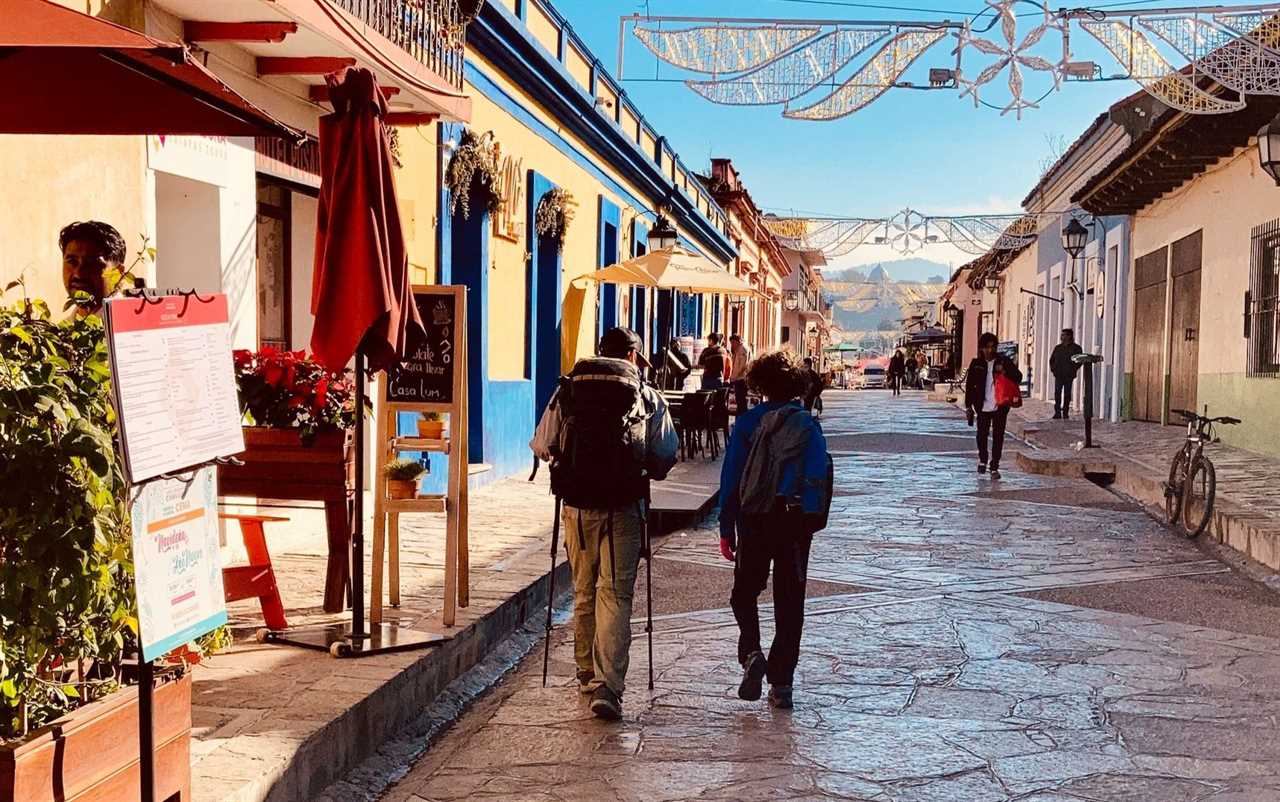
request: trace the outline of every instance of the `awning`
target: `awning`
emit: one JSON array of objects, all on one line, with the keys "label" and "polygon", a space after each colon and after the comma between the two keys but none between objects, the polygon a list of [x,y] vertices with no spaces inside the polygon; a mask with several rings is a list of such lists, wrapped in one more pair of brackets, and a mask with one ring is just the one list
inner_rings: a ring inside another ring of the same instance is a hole
[{"label": "awning", "polygon": [[225,85],[178,44],[158,40],[133,30],[42,0],[0,0],[0,133],[33,134],[276,136],[297,139],[302,134],[279,122]]},{"label": "awning", "polygon": [[652,251],[652,252],[602,269],[583,277],[601,283],[624,284],[699,293],[752,297],[761,294],[744,281],[732,275],[723,267],[703,256],[678,247]]}]

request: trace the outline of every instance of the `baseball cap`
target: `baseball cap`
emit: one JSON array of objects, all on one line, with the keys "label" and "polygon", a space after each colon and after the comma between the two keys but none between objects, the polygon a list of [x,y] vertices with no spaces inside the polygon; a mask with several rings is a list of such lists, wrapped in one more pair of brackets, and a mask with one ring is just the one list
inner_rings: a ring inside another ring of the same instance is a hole
[{"label": "baseball cap", "polygon": [[643,340],[635,331],[625,327],[615,327],[606,332],[601,338],[599,350],[602,357],[625,358],[629,352],[634,350],[637,355],[637,361],[640,367],[647,368],[651,366],[645,355]]}]

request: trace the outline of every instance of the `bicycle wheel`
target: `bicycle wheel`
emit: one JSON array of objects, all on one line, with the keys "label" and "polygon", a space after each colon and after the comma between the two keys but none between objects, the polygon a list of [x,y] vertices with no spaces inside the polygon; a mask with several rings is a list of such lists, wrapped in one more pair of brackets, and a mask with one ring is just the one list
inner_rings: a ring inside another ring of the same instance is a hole
[{"label": "bicycle wheel", "polygon": [[1197,538],[1208,526],[1212,516],[1216,489],[1216,473],[1213,463],[1207,458],[1203,456],[1194,463],[1188,476],[1183,493],[1183,508],[1184,530],[1187,538]]},{"label": "bicycle wheel", "polygon": [[1171,526],[1177,526],[1181,517],[1183,506],[1183,497],[1185,490],[1187,475],[1187,454],[1185,449],[1180,449],[1175,456],[1171,464],[1169,478],[1164,488],[1165,500],[1166,521]]}]

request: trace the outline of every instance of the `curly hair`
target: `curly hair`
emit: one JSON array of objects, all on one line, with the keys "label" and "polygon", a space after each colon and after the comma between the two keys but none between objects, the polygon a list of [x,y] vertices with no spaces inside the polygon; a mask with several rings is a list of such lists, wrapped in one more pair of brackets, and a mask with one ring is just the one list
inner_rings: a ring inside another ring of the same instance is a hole
[{"label": "curly hair", "polygon": [[106,260],[118,264],[123,264],[126,257],[126,244],[120,233],[112,225],[99,221],[86,221],[82,222],[74,222],[64,227],[59,233],[59,250],[64,252],[68,244],[73,241],[89,242],[98,246]]},{"label": "curly hair", "polygon": [[808,378],[799,357],[793,352],[788,350],[779,350],[763,354],[752,361],[747,371],[747,383],[771,401],[789,401],[802,395],[806,390]]}]

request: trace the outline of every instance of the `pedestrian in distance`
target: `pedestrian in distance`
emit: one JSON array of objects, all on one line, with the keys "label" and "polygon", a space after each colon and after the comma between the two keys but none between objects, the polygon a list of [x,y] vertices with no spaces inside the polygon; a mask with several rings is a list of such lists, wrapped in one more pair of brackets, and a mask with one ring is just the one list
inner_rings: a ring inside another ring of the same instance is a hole
[{"label": "pedestrian in distance", "polygon": [[812,413],[821,414],[821,395],[825,387],[823,378],[814,368],[813,358],[806,357],[803,361],[804,370],[806,377],[807,385],[803,395],[805,409]]},{"label": "pedestrian in distance", "polygon": [[539,460],[550,462],[552,492],[557,500],[557,515],[552,547],[554,562],[555,536],[562,522],[574,586],[574,652],[579,690],[590,695],[590,709],[595,716],[608,720],[620,719],[630,652],[633,596],[640,556],[651,557],[645,526],[650,482],[664,479],[676,462],[678,442],[672,420],[662,395],[644,383],[640,370],[649,367],[641,338],[632,330],[620,327],[607,331],[600,342],[599,357],[580,360],[561,381],[542,416],[530,446]]},{"label": "pedestrian in distance", "polygon": [[[721,474],[720,552],[725,559],[735,563],[731,606],[740,630],[737,655],[744,672],[737,694],[744,700],[759,700],[765,678],[770,685],[769,704],[779,708],[791,708],[802,633],[808,560],[814,534],[826,527],[832,493],[832,464],[820,425],[798,402],[808,387],[807,372],[791,351],[775,351],[755,359],[748,372],[748,383],[765,397],[763,403],[739,417],[727,447]],[[767,657],[762,653],[758,600],[769,579],[772,565],[775,635]]]},{"label": "pedestrian in distance", "polygon": [[752,359],[752,350],[743,343],[741,335],[735,332],[730,338],[731,370],[730,378],[735,400],[735,410],[737,415],[741,415],[747,411],[748,399],[747,371]]},{"label": "pedestrian in distance", "polygon": [[719,389],[724,386],[725,377],[731,370],[731,355],[721,344],[721,334],[713,333],[707,336],[708,345],[701,353],[699,357],[699,366],[703,371],[701,382],[701,390],[707,390]]},{"label": "pedestrian in distance", "polygon": [[1059,344],[1053,350],[1050,357],[1050,369],[1055,381],[1055,403],[1053,419],[1069,419],[1070,406],[1074,381],[1081,366],[1073,361],[1073,357],[1083,353],[1083,349],[1075,342],[1073,329],[1067,328],[1062,330]]},{"label": "pedestrian in distance", "polygon": [[[979,455],[978,474],[985,474],[989,467],[992,480],[1002,478],[999,469],[1008,417],[1013,401],[1003,394],[1007,392],[1020,393],[1022,375],[1012,360],[997,351],[998,339],[989,331],[979,337],[979,353],[968,368],[965,381],[965,405],[967,421],[970,426],[977,424],[977,443]],[[1013,386],[1008,391],[1009,384],[1002,384],[1001,377]]]},{"label": "pedestrian in distance", "polygon": [[894,396],[901,395],[901,387],[905,372],[905,359],[900,349],[891,358],[887,369],[888,379]]},{"label": "pedestrian in distance", "polygon": [[916,388],[917,374],[917,365],[914,355],[907,351],[904,357],[904,384],[908,389],[912,389]]}]

